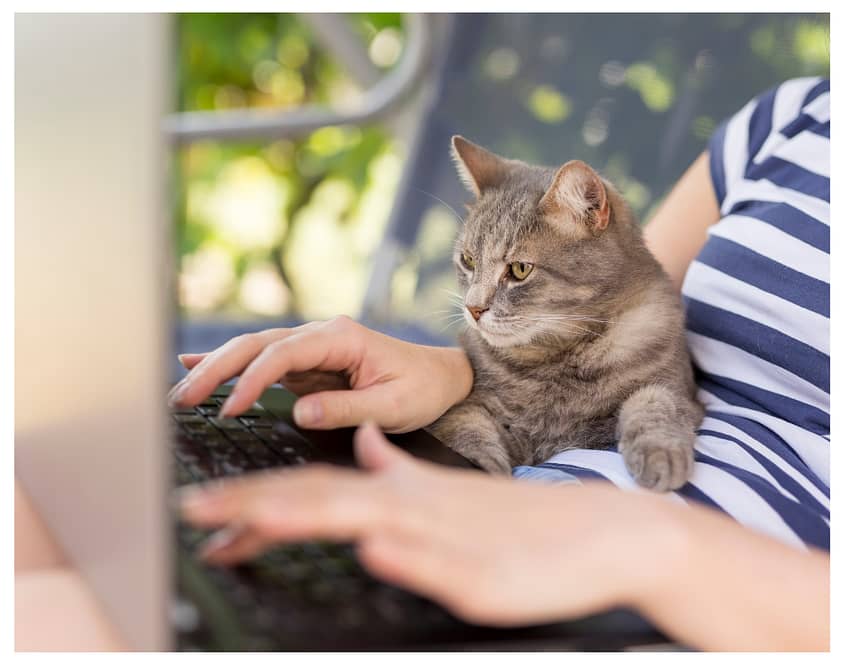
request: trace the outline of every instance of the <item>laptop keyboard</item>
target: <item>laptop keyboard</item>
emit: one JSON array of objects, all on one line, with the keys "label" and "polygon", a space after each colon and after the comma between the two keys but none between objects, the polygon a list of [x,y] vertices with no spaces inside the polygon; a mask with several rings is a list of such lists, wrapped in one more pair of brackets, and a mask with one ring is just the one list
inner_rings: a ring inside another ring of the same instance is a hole
[{"label": "laptop keyboard", "polygon": [[[179,650],[320,650],[505,649],[510,643],[532,645],[536,649],[618,649],[627,645],[658,642],[658,635],[635,615],[616,612],[581,621],[512,629],[485,628],[464,623],[431,601],[374,579],[359,564],[352,545],[317,541],[281,545],[246,563],[230,567],[214,567],[202,563],[194,553],[209,534],[177,522],[177,594],[171,608]],[[300,432],[258,404],[237,418],[221,419],[216,416],[225,397],[216,394],[195,408],[173,411],[173,471],[177,486],[282,466],[299,466],[314,458],[313,446]]]},{"label": "laptop keyboard", "polygon": [[174,411],[172,415],[175,425],[175,456],[178,467],[178,484],[236,475],[246,471],[279,466],[289,466],[305,464],[311,457],[310,442],[295,430],[263,409],[257,404],[237,418],[218,418],[217,414],[224,397],[211,397],[195,408]]},{"label": "laptop keyboard", "polygon": [[[372,648],[408,646],[465,626],[436,604],[374,579],[359,565],[352,545],[322,542],[307,542],[280,546],[247,563],[227,568],[203,565],[193,554],[208,535],[181,522],[177,527],[180,596],[174,612],[180,650],[212,649],[243,650]],[[213,396],[195,408],[173,411],[174,475],[177,486],[274,467],[303,465],[311,460],[311,443],[297,431],[258,405],[237,418],[223,419],[216,417],[224,397]]]}]

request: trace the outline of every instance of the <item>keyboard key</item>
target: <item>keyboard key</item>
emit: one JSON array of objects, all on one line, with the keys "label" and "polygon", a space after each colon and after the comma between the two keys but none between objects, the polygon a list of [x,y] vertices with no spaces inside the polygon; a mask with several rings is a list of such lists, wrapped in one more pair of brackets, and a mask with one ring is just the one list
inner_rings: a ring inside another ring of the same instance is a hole
[{"label": "keyboard key", "polygon": [[175,484],[179,486],[196,483],[198,480],[189,470],[185,464],[175,454],[175,460],[173,464],[173,476]]},{"label": "keyboard key", "polygon": [[177,408],[172,411],[172,415],[192,415],[196,414],[195,409],[189,408]]},{"label": "keyboard key", "polygon": [[230,429],[223,432],[227,439],[235,443],[241,443],[247,441],[251,441],[260,442],[256,435],[249,430],[245,429]]},{"label": "keyboard key", "polygon": [[335,591],[335,585],[330,580],[319,577],[309,586],[308,591],[309,595],[312,600],[321,604],[325,604],[333,600],[336,594]]},{"label": "keyboard key", "polygon": [[262,468],[269,468],[279,466],[288,462],[286,458],[274,452],[264,443],[251,432],[242,430],[243,431],[227,431],[225,434],[231,442],[237,446],[249,456],[257,467]]},{"label": "keyboard key", "polygon": [[266,420],[254,420],[246,424],[252,429],[256,431],[258,434],[262,432],[271,430],[275,423],[274,421]]},{"label": "keyboard key", "polygon": [[221,476],[225,474],[211,456],[208,450],[197,444],[194,439],[181,433],[176,439],[174,452],[179,462],[183,463],[199,481]]},{"label": "keyboard key", "polygon": [[275,423],[275,421],[267,418],[253,417],[241,417],[239,418],[243,425],[251,428],[270,429]]},{"label": "keyboard key", "polygon": [[251,460],[235,445],[223,437],[222,433],[207,423],[208,430],[201,435],[193,435],[189,436],[182,434],[176,439],[176,447],[179,454],[191,455],[189,459],[180,458],[200,479],[211,479],[219,477],[237,475],[255,467]]},{"label": "keyboard key", "polygon": [[212,417],[208,420],[216,427],[223,430],[243,430],[244,426],[238,419],[232,418],[226,418]]},{"label": "keyboard key", "polygon": [[315,568],[312,564],[305,562],[293,561],[281,567],[281,576],[287,581],[302,581],[311,578],[315,573]]},{"label": "keyboard key", "polygon": [[196,412],[202,415],[212,417],[217,416],[220,408],[216,403],[212,405],[200,405],[195,408]]},{"label": "keyboard key", "polygon": [[260,418],[271,419],[268,412],[258,404],[256,402],[252,407],[248,409],[239,415],[239,417],[254,418]]},{"label": "keyboard key", "polygon": [[173,419],[183,425],[198,423],[205,423],[206,421],[203,416],[193,411],[188,413],[177,412],[172,415]]},{"label": "keyboard key", "polygon": [[312,452],[312,446],[307,439],[287,424],[279,421],[272,429],[253,429],[257,435],[274,449],[288,456],[294,457],[295,455],[299,455],[303,457],[310,457]]}]

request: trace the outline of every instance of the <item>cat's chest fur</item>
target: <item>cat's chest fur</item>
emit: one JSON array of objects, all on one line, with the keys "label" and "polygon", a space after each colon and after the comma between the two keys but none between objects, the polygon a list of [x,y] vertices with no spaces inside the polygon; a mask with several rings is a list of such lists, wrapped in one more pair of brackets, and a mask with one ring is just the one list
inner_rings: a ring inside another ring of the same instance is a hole
[{"label": "cat's chest fur", "polygon": [[569,447],[572,440],[581,441],[582,447],[592,447],[594,439],[607,446],[612,443],[617,409],[628,387],[604,370],[590,366],[574,353],[562,352],[543,358],[528,357],[523,359],[499,357],[486,347],[485,342],[476,334],[470,333],[461,341],[474,367],[475,377],[472,398],[479,402],[503,428],[515,446],[524,447],[532,440],[538,455],[545,456],[554,448]]}]

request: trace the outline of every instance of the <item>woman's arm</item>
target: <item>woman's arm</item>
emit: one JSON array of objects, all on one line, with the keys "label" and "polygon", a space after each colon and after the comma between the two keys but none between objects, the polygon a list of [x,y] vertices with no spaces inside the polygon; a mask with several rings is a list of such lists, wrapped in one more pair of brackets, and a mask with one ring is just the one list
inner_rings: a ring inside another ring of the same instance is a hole
[{"label": "woman's arm", "polygon": [[[676,569],[657,593],[649,592],[637,599],[640,608],[673,636],[698,647],[714,649],[744,649],[823,650],[829,648],[829,556],[820,552],[799,552],[771,539],[744,529],[722,516],[703,508],[693,508],[675,528],[683,534],[685,569]],[[645,228],[645,238],[650,249],[679,289],[689,265],[704,244],[708,228],[719,220],[720,214],[709,171],[709,155],[704,151],[678,182]]]},{"label": "woman's arm", "polygon": [[707,229],[719,220],[720,213],[710,177],[708,152],[703,152],[678,181],[644,229],[644,237],[649,248],[673,281],[677,289],[681,288],[687,268],[705,242]]},{"label": "woman's arm", "polygon": [[699,506],[685,507],[648,492],[624,492],[610,485],[590,482],[582,486],[552,486],[445,468],[419,461],[390,445],[373,426],[360,429],[355,441],[356,456],[369,473],[318,466],[187,490],[183,500],[184,516],[198,526],[219,529],[201,553],[211,563],[231,564],[255,555],[278,542],[315,538],[356,541],[361,562],[376,576],[434,599],[468,621],[505,626],[572,618],[621,606],[635,606],[659,627],[684,644],[707,650],[822,650],[828,648],[828,559],[824,554],[798,552]]},{"label": "woman's arm", "polygon": [[682,535],[678,560],[658,561],[671,566],[665,581],[653,589],[648,588],[635,598],[635,606],[674,639],[704,650],[739,650],[824,651],[829,649],[830,559],[825,552],[798,550],[771,538],[747,529],[727,517],[701,506],[671,510],[666,518],[674,523],[673,529]]}]

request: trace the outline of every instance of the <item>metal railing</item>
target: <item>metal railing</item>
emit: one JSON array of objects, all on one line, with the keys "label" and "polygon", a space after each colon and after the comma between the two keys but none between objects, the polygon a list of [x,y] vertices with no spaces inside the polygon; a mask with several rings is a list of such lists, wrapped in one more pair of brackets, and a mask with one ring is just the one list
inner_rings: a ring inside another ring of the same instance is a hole
[{"label": "metal railing", "polygon": [[[431,18],[423,14],[407,14],[403,19],[406,30],[406,45],[398,63],[391,72],[378,80],[366,92],[357,106],[348,111],[338,112],[317,106],[307,106],[293,110],[274,112],[262,110],[205,111],[176,113],[166,117],[163,130],[174,144],[183,144],[205,139],[230,140],[272,139],[302,135],[327,126],[366,124],[383,118],[396,108],[416,87],[426,70],[429,62],[433,28]],[[312,25],[319,38],[349,69],[354,78],[361,83],[366,83],[375,78],[375,72],[369,70],[369,63],[362,53],[355,55],[356,39],[344,17],[337,15],[304,15],[305,19]]]}]

